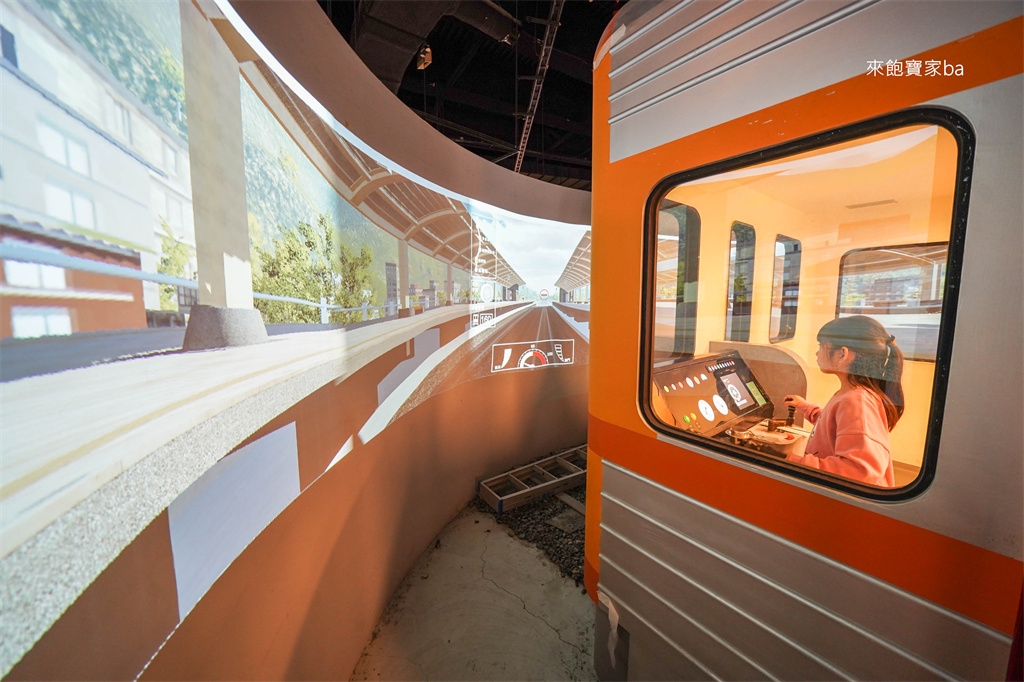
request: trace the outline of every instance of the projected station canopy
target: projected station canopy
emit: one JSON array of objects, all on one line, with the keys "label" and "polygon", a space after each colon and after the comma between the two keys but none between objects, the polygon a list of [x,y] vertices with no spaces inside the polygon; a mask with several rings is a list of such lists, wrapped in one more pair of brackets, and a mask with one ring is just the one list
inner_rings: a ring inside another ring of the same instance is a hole
[{"label": "projected station canopy", "polygon": [[470,272],[485,271],[499,283],[508,286],[526,284],[499,252],[474,225],[472,217],[462,202],[431,189],[388,168],[338,134],[279,78],[262,60],[256,59],[240,64],[244,77],[338,193],[376,224],[414,248],[440,261]]}]

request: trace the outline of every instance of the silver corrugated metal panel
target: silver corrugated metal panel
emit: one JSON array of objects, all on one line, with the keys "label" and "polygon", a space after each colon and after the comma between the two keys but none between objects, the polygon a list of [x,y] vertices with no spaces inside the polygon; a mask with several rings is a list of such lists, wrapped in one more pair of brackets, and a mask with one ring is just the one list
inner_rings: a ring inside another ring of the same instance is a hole
[{"label": "silver corrugated metal panel", "polygon": [[836,0],[809,2],[798,0],[764,0],[756,2],[696,2],[658,28],[675,30],[652,45],[647,44],[660,37],[661,30],[651,31],[640,39],[612,51],[611,116],[612,121],[650,102],[747,60],[753,59],[761,52],[778,47],[878,0]]},{"label": "silver corrugated metal panel", "polygon": [[1004,675],[1010,640],[1001,633],[677,493],[606,461],[603,474],[600,589],[611,597],[626,626],[642,617],[644,629],[653,631],[713,677],[801,679],[862,678],[934,679],[939,678],[991,679]]},{"label": "silver corrugated metal panel", "polygon": [[610,92],[611,162],[621,159],[866,72],[868,60],[900,60],[1014,18],[1021,13],[1021,3],[952,1],[938,3],[868,0],[766,0],[762,1],[696,0],[689,2],[664,4],[668,9],[659,12],[641,3],[646,12],[629,15],[626,7],[616,21],[627,33],[611,48],[611,87]]},{"label": "silver corrugated metal panel", "polygon": [[[612,51],[611,120],[623,117],[651,101],[680,91],[704,79],[710,78],[762,53],[798,39],[878,0],[804,2],[800,0],[763,0],[759,2],[738,2],[731,0],[699,16],[662,41],[631,57],[632,50]],[[682,20],[692,18],[686,11],[675,15]],[[647,41],[639,40],[628,47],[643,47]],[[623,63],[618,67],[621,55]]]}]

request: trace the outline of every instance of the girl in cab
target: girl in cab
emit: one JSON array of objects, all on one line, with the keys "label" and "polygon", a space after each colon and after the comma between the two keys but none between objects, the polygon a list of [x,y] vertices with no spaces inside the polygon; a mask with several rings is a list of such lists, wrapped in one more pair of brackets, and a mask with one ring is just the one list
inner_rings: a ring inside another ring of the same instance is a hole
[{"label": "girl in cab", "polygon": [[874,486],[891,488],[895,486],[889,434],[904,412],[904,397],[902,387],[903,355],[894,339],[879,322],[867,316],[853,316],[833,320],[825,324],[816,336],[819,346],[816,357],[819,368],[825,373],[837,375],[841,387],[823,408],[795,395],[787,395],[785,403],[796,408],[814,425],[803,455],[788,455],[787,460]]}]

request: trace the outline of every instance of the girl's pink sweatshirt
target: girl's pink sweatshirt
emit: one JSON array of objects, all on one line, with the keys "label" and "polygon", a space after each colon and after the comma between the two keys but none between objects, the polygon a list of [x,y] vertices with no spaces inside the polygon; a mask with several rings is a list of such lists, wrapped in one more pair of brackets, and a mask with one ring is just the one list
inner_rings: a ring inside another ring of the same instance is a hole
[{"label": "girl's pink sweatshirt", "polygon": [[787,460],[876,486],[891,488],[895,486],[886,416],[881,399],[871,390],[861,387],[856,387],[850,390],[837,392],[823,408],[807,403],[798,408],[814,426],[803,455],[788,455]]}]

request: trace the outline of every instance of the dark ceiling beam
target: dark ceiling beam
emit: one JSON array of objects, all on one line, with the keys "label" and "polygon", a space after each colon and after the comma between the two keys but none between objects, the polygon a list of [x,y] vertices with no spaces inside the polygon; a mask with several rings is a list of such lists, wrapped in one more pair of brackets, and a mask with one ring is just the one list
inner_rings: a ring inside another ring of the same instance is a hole
[{"label": "dark ceiling beam", "polygon": [[528,157],[524,162],[521,170],[521,174],[534,175],[550,175],[567,178],[590,180],[592,176],[590,170],[591,169],[550,163],[545,161],[543,164],[537,160]]},{"label": "dark ceiling beam", "polygon": [[573,186],[579,186],[584,183],[589,185],[591,181],[590,175],[581,175],[578,169],[561,166],[554,166],[547,164],[543,169],[539,166],[533,167],[527,162],[523,162],[522,167],[518,174],[533,177],[546,182],[552,182],[551,178],[556,178],[553,184],[570,184]]},{"label": "dark ceiling beam", "polygon": [[453,87],[464,72],[481,47],[483,40],[478,34],[474,34],[474,38],[471,45],[468,46],[459,63],[449,76],[445,85],[445,89]]},{"label": "dark ceiling beam", "polygon": [[[591,165],[591,159],[553,154],[530,149],[526,149],[526,156],[534,159],[575,165],[589,168]],[[517,148],[511,145],[507,144],[500,146],[487,142],[482,142],[474,140],[455,140],[460,146],[487,149],[503,152],[511,151],[518,152]]]},{"label": "dark ceiling beam", "polygon": [[[481,95],[452,88],[444,88],[444,98],[446,102],[468,106],[483,111],[504,116],[512,116],[516,114],[514,104]],[[570,132],[590,137],[592,133],[590,121],[583,122],[575,121],[541,111],[536,118],[535,123],[542,127]],[[414,78],[406,78],[402,86],[402,90],[414,95],[422,96],[424,91],[422,82]],[[427,96],[435,95],[433,90],[428,87]]]},{"label": "dark ceiling beam", "polygon": [[546,147],[546,151],[553,151],[564,143],[575,134],[572,132],[567,132],[554,142],[550,147]]},{"label": "dark ceiling beam", "polygon": [[509,142],[496,138],[463,125],[442,119],[434,115],[418,110],[413,111],[427,122],[474,137],[479,141],[488,144],[490,148],[505,150],[515,149],[515,147]]},{"label": "dark ceiling beam", "polygon": [[[559,50],[554,50],[550,56],[549,68],[582,82],[592,85],[592,64],[584,60]],[[526,34],[521,34],[519,40],[514,47],[518,55],[536,61],[539,55],[541,41]]]}]

